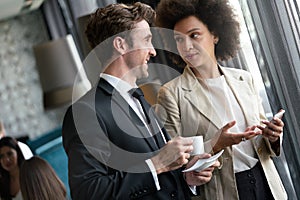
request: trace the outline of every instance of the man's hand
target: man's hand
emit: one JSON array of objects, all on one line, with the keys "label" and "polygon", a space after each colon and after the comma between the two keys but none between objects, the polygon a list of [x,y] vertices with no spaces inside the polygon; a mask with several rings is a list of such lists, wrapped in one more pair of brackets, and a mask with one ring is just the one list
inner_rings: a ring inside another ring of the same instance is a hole
[{"label": "man's hand", "polygon": [[169,141],[168,142],[160,151],[157,155],[151,158],[151,160],[153,163],[158,174],[169,171],[175,170],[183,166],[183,165],[188,163],[188,159],[190,158],[190,153],[193,149],[193,140],[189,138],[185,138],[178,136]]},{"label": "man's hand", "polygon": [[[185,172],[185,178],[188,185],[193,186],[199,186],[204,184],[210,181],[212,176],[212,173],[215,168],[220,166],[220,162],[217,160],[213,165],[199,172],[195,171],[187,172]],[[208,158],[210,157],[210,154],[204,154],[200,155],[194,156],[192,160],[188,163],[186,167],[187,169],[194,165],[199,159]]]}]

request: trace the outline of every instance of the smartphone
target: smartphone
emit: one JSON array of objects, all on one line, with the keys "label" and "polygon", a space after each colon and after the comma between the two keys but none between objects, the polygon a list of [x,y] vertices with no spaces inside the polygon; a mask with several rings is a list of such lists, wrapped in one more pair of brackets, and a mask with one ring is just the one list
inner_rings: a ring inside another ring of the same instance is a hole
[{"label": "smartphone", "polygon": [[281,119],[282,119],[283,115],[285,112],[285,110],[282,110],[280,111],[274,115],[274,116],[271,121],[272,122],[274,122],[273,118],[275,117]]}]

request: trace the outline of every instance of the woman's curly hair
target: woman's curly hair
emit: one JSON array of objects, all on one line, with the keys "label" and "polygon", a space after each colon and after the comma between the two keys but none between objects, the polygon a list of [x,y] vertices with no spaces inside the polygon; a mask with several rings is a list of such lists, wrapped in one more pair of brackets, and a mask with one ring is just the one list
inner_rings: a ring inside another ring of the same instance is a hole
[{"label": "woman's curly hair", "polygon": [[[210,32],[219,38],[219,40],[216,46],[215,51],[216,58],[222,60],[227,60],[235,56],[240,46],[239,33],[240,35],[240,28],[239,23],[236,16],[233,11],[233,9],[230,5],[228,0],[161,0],[156,9],[156,26],[169,29],[174,29],[175,24],[181,20],[190,16],[195,16],[205,24]],[[178,58],[174,60],[176,64],[182,64],[183,60]],[[175,46],[175,40],[174,43]]]}]

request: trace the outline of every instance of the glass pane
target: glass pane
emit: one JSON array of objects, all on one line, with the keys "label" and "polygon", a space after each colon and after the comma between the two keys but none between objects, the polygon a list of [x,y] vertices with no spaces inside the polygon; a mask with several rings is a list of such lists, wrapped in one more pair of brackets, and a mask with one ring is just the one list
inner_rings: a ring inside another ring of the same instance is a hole
[{"label": "glass pane", "polygon": [[[266,115],[267,118],[272,118],[273,114],[271,110],[268,98],[266,92],[264,82],[263,84],[262,76],[259,69],[258,64],[257,58],[254,53],[253,48],[244,19],[243,14],[249,14],[247,13],[242,13],[241,7],[239,1],[237,0],[230,0],[230,2],[234,8],[239,19],[240,24],[241,28],[241,33],[240,37],[241,45],[241,50],[245,58],[246,63],[242,63],[247,66],[247,70],[252,74],[257,87],[261,96],[263,105]],[[259,62],[264,62],[263,59],[260,59]],[[265,84],[270,84],[268,81]]]},{"label": "glass pane", "polygon": [[[291,92],[291,86],[295,86],[297,79],[292,78],[296,76],[290,76],[289,72],[294,72],[300,65],[294,67],[292,59],[287,59],[292,57],[296,60],[298,52],[294,52],[300,48],[292,48],[295,42],[299,43],[299,32],[295,34],[290,32],[291,21],[297,18],[299,22],[299,15],[289,15],[294,17],[287,20],[285,13],[288,12],[282,2],[273,1],[268,3],[266,2],[248,0],[239,0],[240,4],[242,8],[243,14],[247,27],[247,31],[250,36],[251,43],[250,45],[254,52],[259,69],[264,82],[263,82],[268,94],[270,103],[273,109],[278,107],[280,105],[289,110],[288,115],[284,117],[287,119],[293,114],[290,109],[295,107],[290,102],[294,99],[290,97],[298,92]],[[296,185],[294,174],[297,160],[298,160],[293,147],[296,141],[289,139],[294,137],[293,131],[289,129],[292,127],[290,120],[286,122],[283,151],[284,150],[280,156],[273,159],[284,185],[290,199],[295,199],[296,195],[295,191]],[[294,0],[284,0],[289,3],[296,1]],[[297,39],[292,35],[297,35],[298,39]],[[286,159],[288,157],[289,166]],[[290,55],[297,55],[294,57]],[[254,65],[249,66],[253,67]]]}]

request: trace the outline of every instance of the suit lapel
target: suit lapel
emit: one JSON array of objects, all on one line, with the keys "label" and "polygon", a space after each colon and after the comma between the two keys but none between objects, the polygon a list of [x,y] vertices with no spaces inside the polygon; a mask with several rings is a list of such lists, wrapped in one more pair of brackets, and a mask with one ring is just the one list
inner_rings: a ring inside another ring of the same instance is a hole
[{"label": "suit lapel", "polygon": [[186,67],[183,74],[182,88],[184,93],[184,97],[203,115],[217,127],[217,128],[221,128],[223,125],[210,100],[209,93],[209,92],[205,86],[202,86],[194,75],[190,68]]},{"label": "suit lapel", "polygon": [[129,105],[125,100],[119,93],[119,92],[112,87],[106,80],[102,79],[100,79],[98,86],[98,87],[102,89],[106,92],[111,95],[112,105],[112,109],[114,106],[118,106],[118,110],[122,110],[123,113],[117,113],[117,115],[124,115],[124,117],[127,117],[135,128],[139,135],[140,136],[135,136],[138,137],[143,138],[153,151],[155,151],[159,149],[153,137],[150,136],[148,131],[141,120],[135,112]]}]

